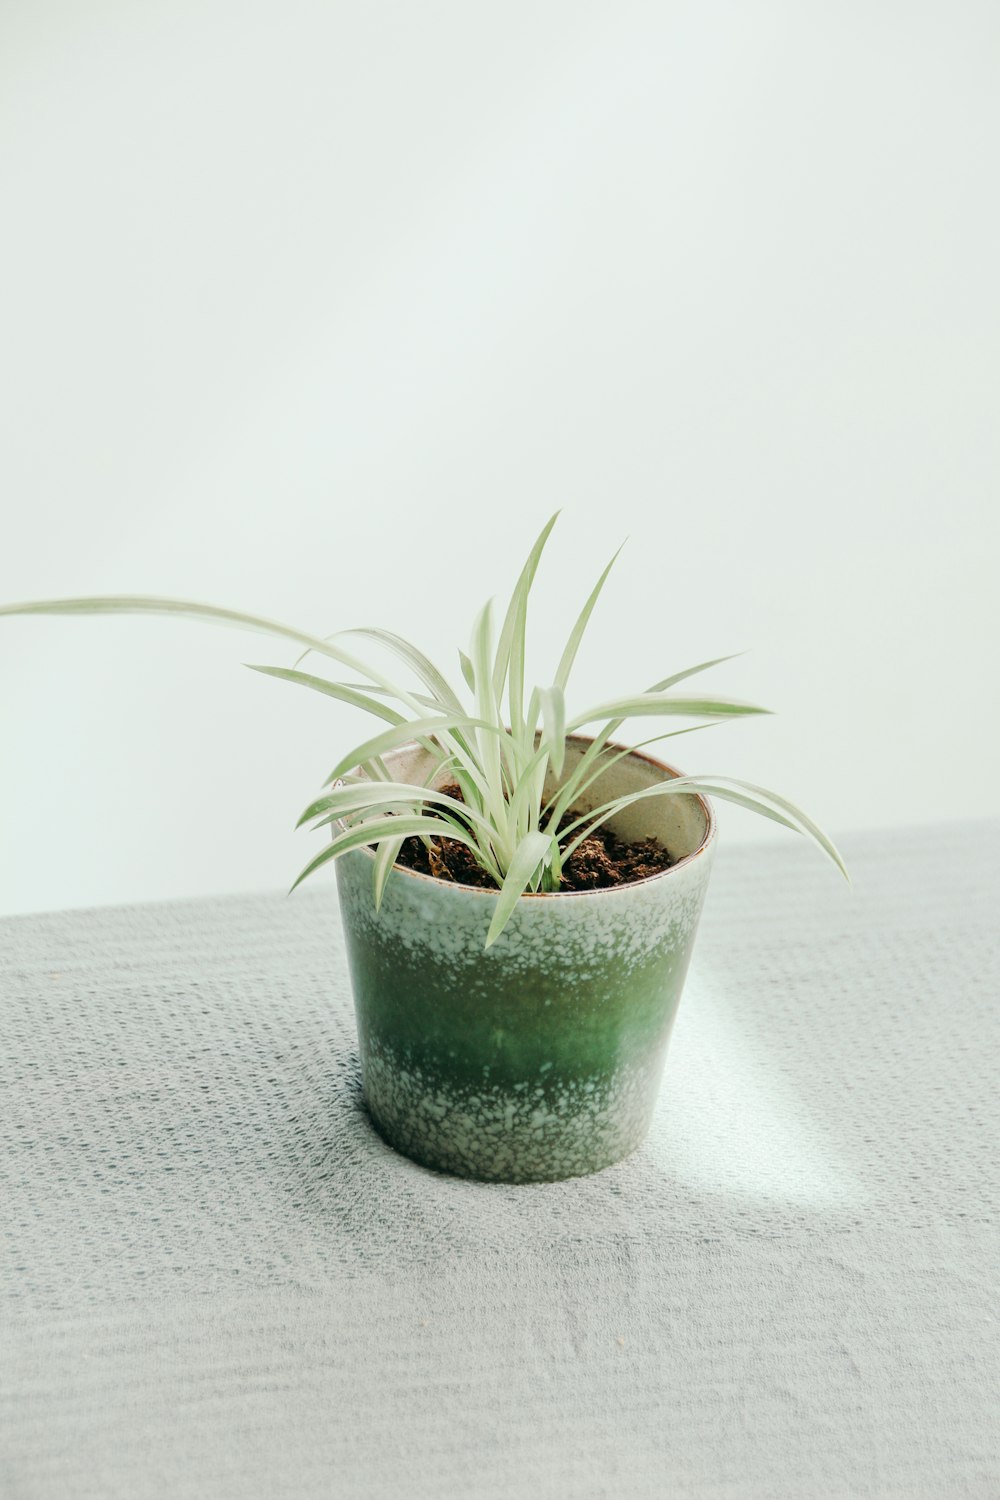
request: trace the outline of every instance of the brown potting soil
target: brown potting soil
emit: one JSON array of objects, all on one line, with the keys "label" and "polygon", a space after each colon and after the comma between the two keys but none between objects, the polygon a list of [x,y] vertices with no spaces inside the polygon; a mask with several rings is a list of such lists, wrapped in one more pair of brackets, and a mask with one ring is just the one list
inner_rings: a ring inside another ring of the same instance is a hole
[{"label": "brown potting soil", "polygon": [[[638,881],[665,871],[675,863],[668,851],[653,837],[632,844],[621,840],[604,824],[582,842],[562,867],[560,889],[569,891],[606,888]],[[477,862],[473,853],[466,845],[445,837],[432,837],[429,850],[419,837],[408,837],[403,844],[396,863],[407,868],[442,879],[474,887],[496,889],[495,881]],[[566,825],[579,817],[580,813],[574,809],[562,820]],[[444,788],[450,796],[461,797],[458,787]]]}]

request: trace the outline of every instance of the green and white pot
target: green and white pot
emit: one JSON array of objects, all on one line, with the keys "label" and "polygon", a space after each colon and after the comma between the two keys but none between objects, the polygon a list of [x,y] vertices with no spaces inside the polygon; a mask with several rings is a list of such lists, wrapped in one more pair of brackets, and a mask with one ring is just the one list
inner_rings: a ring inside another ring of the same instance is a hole
[{"label": "green and white pot", "polygon": [[[717,832],[711,806],[697,794],[645,799],[624,810],[610,825],[626,840],[657,836],[678,862],[663,873],[628,885],[593,891],[524,895],[500,937],[487,951],[483,947],[498,895],[397,867],[391,872],[378,913],[373,900],[373,852],[356,850],[335,861],[355,1004],[365,1097],[372,1121],[389,1145],[424,1166],[464,1177],[503,1182],[549,1181],[592,1173],[634,1152],[647,1134],[710,872]],[[600,781],[600,801],[661,782],[680,773],[647,755],[635,753],[617,762]],[[420,781],[430,768],[424,750],[409,745],[386,759],[394,780]],[[567,745],[567,772],[590,742],[575,736]]]}]

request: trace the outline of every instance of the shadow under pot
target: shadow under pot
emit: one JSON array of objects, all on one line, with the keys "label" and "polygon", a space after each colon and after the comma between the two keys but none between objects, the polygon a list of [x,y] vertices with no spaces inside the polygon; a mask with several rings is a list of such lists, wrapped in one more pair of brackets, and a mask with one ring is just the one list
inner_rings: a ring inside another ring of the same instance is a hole
[{"label": "shadow under pot", "polygon": [[[377,912],[373,905],[373,851],[356,849],[335,861],[356,1013],[365,1100],[374,1126],[391,1147],[426,1167],[476,1180],[518,1183],[557,1180],[596,1172],[631,1154],[647,1135],[709,877],[716,839],[715,816],[704,797],[689,793],[645,799],[623,810],[608,825],[626,842],[656,837],[676,861],[660,874],[606,889],[523,895],[497,942],[483,949],[499,894],[395,866]],[[581,811],[682,774],[652,757],[635,752],[615,763],[577,804]],[[413,744],[385,758],[393,780],[420,783],[431,768],[425,751]],[[571,771],[591,741],[577,735],[567,741],[565,774]]]}]

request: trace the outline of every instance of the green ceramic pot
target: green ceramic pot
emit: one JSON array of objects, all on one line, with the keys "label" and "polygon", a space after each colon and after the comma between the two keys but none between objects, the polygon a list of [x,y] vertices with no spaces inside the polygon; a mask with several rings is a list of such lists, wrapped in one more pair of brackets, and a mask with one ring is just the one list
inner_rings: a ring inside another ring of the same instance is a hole
[{"label": "green ceramic pot", "polygon": [[[379,912],[373,906],[371,850],[356,850],[335,862],[355,1002],[365,1098],[374,1126],[392,1147],[427,1167],[471,1178],[508,1182],[550,1181],[594,1172],[626,1157],[645,1139],[658,1091],[668,1040],[690,958],[714,852],[715,820],[709,804],[699,796],[688,794],[634,803],[611,824],[627,840],[656,835],[678,861],[667,872],[632,884],[598,891],[524,895],[496,944],[483,950],[498,894],[398,868],[391,873]],[[645,754],[633,753],[608,770],[586,807],[680,774]],[[412,745],[388,758],[394,780],[421,780],[429,768],[423,751]],[[566,750],[568,771],[590,741],[575,736]]]}]

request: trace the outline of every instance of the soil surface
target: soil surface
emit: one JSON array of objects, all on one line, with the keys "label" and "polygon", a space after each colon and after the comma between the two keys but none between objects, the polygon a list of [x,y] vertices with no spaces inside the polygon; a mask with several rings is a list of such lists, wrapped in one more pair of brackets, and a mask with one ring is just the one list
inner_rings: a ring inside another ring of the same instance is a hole
[{"label": "soil surface", "polygon": [[[663,872],[676,862],[654,837],[631,844],[621,841],[605,824],[582,842],[562,868],[560,889],[569,891],[606,888],[638,881]],[[477,862],[471,849],[453,839],[433,837],[429,851],[419,837],[405,839],[397,860],[398,865],[441,879],[479,888],[496,889],[495,881]],[[581,815],[579,810],[569,810],[562,822],[567,825]],[[443,788],[449,795],[462,799],[457,786]]]}]

